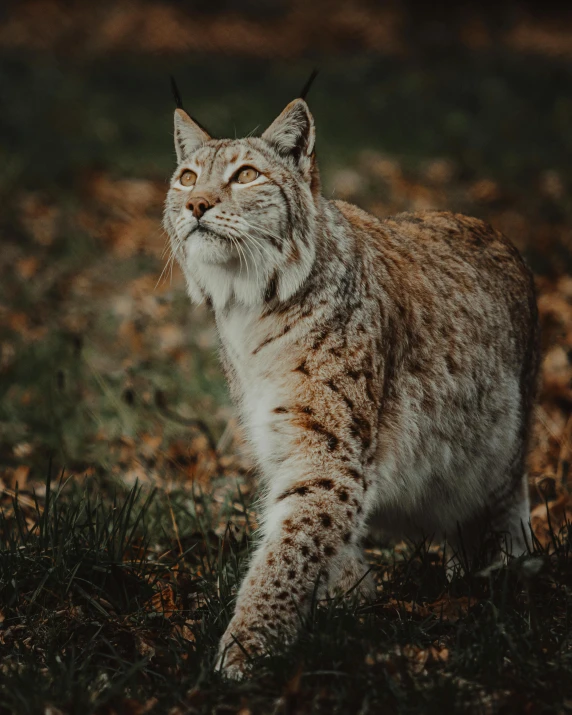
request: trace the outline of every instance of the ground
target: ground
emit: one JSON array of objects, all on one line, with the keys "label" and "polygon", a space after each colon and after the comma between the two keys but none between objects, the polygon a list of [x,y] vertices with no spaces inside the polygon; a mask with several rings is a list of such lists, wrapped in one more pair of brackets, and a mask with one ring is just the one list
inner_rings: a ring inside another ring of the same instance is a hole
[{"label": "ground", "polygon": [[[28,2],[6,3],[0,25],[0,74],[5,102],[0,118],[0,350],[0,713],[187,713],[572,712],[572,507],[569,468],[572,452],[572,169],[572,23],[555,15],[530,16],[528,3],[509,16],[455,14],[449,26],[426,17],[414,2],[381,11],[368,2],[317,4],[278,2],[272,11],[251,0],[238,10],[232,1],[198,15],[193,3]],[[380,216],[418,208],[454,209],[484,218],[511,238],[535,270],[543,335],[543,381],[536,412],[529,476],[536,544],[532,555],[507,567],[447,574],[447,556],[436,546],[369,541],[366,552],[378,585],[375,603],[361,604],[353,592],[332,602],[315,602],[299,643],[287,651],[275,644],[268,659],[253,664],[254,678],[241,684],[225,683],[212,670],[217,642],[231,615],[235,591],[256,529],[256,474],[241,450],[241,437],[217,360],[214,325],[207,308],[190,308],[177,266],[165,268],[161,207],[174,158],[168,74],[176,74],[188,108],[216,134],[246,133],[269,122],[297,92],[316,63],[322,71],[309,99],[316,121],[325,194],[355,202]],[[324,33],[311,32],[319,20]]]}]

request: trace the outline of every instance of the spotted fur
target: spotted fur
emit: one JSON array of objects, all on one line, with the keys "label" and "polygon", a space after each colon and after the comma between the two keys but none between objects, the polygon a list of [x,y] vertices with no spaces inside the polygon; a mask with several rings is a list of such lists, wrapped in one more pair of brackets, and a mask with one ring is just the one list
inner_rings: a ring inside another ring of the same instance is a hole
[{"label": "spotted fur", "polygon": [[[527,548],[523,530],[529,516],[525,466],[530,419],[538,368],[538,329],[532,276],[509,241],[480,220],[446,212],[404,214],[382,221],[347,203],[327,200],[321,194],[314,149],[314,123],[304,100],[292,102],[260,138],[213,140],[179,108],[174,119],[178,164],[167,198],[164,222],[193,300],[212,304],[222,347],[222,361],[261,476],[264,497],[260,543],[238,594],[235,613],[221,643],[219,665],[229,677],[245,673],[248,653],[263,652],[269,638],[291,643],[308,608],[317,582],[329,589],[348,589],[366,573],[360,543],[374,514],[390,533],[447,537],[454,543],[462,534],[466,551],[476,543],[486,523],[507,533],[515,554]],[[239,185],[232,179],[243,166],[251,166],[261,173],[251,184]],[[177,179],[186,168],[197,173],[196,186],[185,189]],[[197,220],[188,204],[202,196],[210,208]]]}]

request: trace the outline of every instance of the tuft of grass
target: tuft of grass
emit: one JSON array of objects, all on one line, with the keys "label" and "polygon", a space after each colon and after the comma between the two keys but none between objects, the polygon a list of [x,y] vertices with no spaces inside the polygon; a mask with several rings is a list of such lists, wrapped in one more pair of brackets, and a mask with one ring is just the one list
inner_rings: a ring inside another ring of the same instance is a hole
[{"label": "tuft of grass", "polygon": [[[238,577],[238,556],[227,554],[237,541],[219,542],[211,527],[176,503],[178,521],[184,513],[188,528],[181,534],[186,548],[177,553],[182,541],[179,533],[176,546],[166,525],[174,509],[170,498],[157,499],[154,492],[145,493],[139,485],[121,493],[106,493],[89,482],[82,488],[61,478],[54,487],[48,474],[44,497],[23,505],[17,493],[9,510],[0,511],[0,597],[2,625],[0,632],[0,712],[42,713],[47,703],[73,713],[97,711],[132,691],[147,699],[161,690],[167,699],[172,689],[171,679],[187,682],[190,673],[195,681],[210,668],[218,638],[229,618],[230,595]],[[187,678],[177,675],[187,669]]]},{"label": "tuft of grass", "polygon": [[44,713],[49,706],[62,713],[237,712],[247,703],[251,712],[467,712],[552,712],[572,699],[572,524],[552,533],[552,543],[543,548],[536,540],[529,556],[483,570],[447,571],[447,556],[426,542],[395,550],[367,549],[379,585],[376,601],[362,604],[354,593],[314,602],[299,639],[289,650],[280,643],[269,644],[267,656],[252,660],[252,679],[239,683],[227,683],[212,671],[218,641],[232,613],[234,597],[252,542],[249,528],[239,533],[231,518],[223,531],[217,528],[224,516],[208,493],[182,490],[168,494],[145,491],[141,486],[115,491],[87,480],[83,484],[47,477],[44,496],[31,503],[17,495],[0,516],[0,713]]}]

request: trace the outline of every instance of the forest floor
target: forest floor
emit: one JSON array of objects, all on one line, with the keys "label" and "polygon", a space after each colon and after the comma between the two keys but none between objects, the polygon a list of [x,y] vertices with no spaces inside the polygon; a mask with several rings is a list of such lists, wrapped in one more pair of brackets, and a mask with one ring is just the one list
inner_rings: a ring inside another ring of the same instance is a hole
[{"label": "forest floor", "polygon": [[[230,13],[204,17],[200,33],[178,3],[26,3],[8,3],[0,30],[0,79],[6,100],[0,119],[0,234],[0,713],[36,714],[255,713],[572,712],[572,277],[572,63],[566,26],[523,19],[492,38],[485,22],[455,29],[463,43],[417,49],[395,14],[367,19],[373,5],[328,15],[328,37],[312,55],[302,7],[256,20]],[[212,671],[217,642],[227,624],[257,523],[255,471],[241,450],[241,438],[217,359],[217,337],[207,308],[190,308],[177,266],[166,273],[161,211],[173,157],[168,74],[174,72],[197,117],[222,134],[245,133],[273,118],[296,92],[315,62],[323,68],[309,101],[318,126],[318,146],[326,194],[358,203],[379,216],[423,208],[451,209],[485,218],[513,240],[536,272],[544,354],[529,473],[535,543],[529,556],[499,568],[447,573],[447,557],[436,545],[367,542],[367,556],[379,588],[374,603],[360,604],[353,595],[314,604],[299,642],[256,663],[250,681],[229,684]],[[356,40],[349,49],[333,53],[351,25]],[[164,49],[177,27],[185,41]],[[229,40],[238,27],[242,44]]]}]

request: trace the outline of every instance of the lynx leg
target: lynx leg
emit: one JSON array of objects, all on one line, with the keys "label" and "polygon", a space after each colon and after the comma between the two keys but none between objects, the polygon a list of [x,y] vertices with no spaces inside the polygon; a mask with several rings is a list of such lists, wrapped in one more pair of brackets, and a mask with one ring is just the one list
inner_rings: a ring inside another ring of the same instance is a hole
[{"label": "lynx leg", "polygon": [[524,476],[522,488],[517,491],[494,519],[492,526],[493,530],[504,536],[505,543],[504,550],[507,556],[519,557],[529,552],[531,544],[530,521],[530,510],[527,478]]},{"label": "lynx leg", "polygon": [[332,566],[328,583],[328,590],[333,594],[342,595],[354,590],[364,600],[372,599],[376,593],[375,582],[367,564],[360,546],[352,544],[342,550],[340,557]]},{"label": "lynx leg", "polygon": [[483,560],[490,563],[500,559],[505,560],[527,554],[531,545],[530,522],[530,511],[528,493],[528,480],[521,470],[514,467],[507,476],[502,485],[490,494],[488,507],[479,515],[458,527],[457,532],[454,536],[449,536],[448,541],[453,549],[452,570],[456,564],[472,567],[479,561],[478,566],[488,565]]},{"label": "lynx leg", "polygon": [[308,614],[316,584],[322,581],[326,587],[331,574],[337,575],[337,562],[342,552],[353,544],[360,532],[363,521],[363,485],[346,472],[333,479],[306,478],[295,482],[279,496],[271,506],[266,519],[269,528],[252,562],[238,595],[235,613],[221,641],[217,667],[229,677],[240,678],[246,672],[249,655],[262,654],[271,641],[292,642],[301,626],[301,620]]}]

